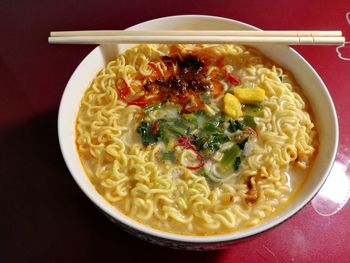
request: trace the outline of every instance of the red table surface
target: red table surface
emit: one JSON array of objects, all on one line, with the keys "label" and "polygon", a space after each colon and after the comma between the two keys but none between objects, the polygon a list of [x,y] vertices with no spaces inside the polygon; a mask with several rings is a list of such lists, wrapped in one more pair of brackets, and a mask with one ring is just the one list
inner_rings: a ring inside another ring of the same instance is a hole
[{"label": "red table surface", "polygon": [[[245,22],[266,30],[342,30],[345,36],[350,40],[350,25],[345,16],[350,10],[350,0],[336,1],[249,1],[217,0],[208,2],[194,1],[138,1],[134,0],[106,1],[75,0],[45,1],[18,1],[2,0],[0,4],[0,74],[1,78],[0,91],[0,262],[199,262],[350,262],[350,206],[346,202],[349,196],[349,172],[348,167],[350,139],[350,101],[349,97],[350,79],[350,61],[340,60],[334,46],[320,47],[305,46],[295,48],[317,71],[327,86],[336,106],[340,130],[340,140],[337,167],[329,178],[328,191],[338,192],[340,200],[323,202],[322,196],[318,195],[315,200],[285,223],[261,235],[221,251],[199,252],[174,250],[149,244],[122,231],[100,213],[81,191],[73,180],[62,158],[57,137],[57,113],[61,95],[70,76],[82,59],[92,50],[95,46],[49,45],[46,41],[50,31],[88,29],[123,29],[137,23],[159,17],[182,14],[201,14],[221,16]],[[344,56],[350,57],[350,47],[343,49]]]}]

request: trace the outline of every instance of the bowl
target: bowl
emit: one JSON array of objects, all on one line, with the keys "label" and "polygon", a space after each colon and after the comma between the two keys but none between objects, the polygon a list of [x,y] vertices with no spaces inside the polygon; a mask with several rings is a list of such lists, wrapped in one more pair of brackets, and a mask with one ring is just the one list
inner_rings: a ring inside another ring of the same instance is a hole
[{"label": "bowl", "polygon": [[[282,212],[258,226],[238,232],[212,236],[192,236],[169,233],[160,231],[134,221],[114,208],[97,192],[85,173],[79,158],[75,142],[75,123],[81,99],[85,91],[98,72],[112,59],[119,53],[130,47],[130,45],[115,45],[99,46],[87,55],[74,72],[67,84],[63,94],[59,110],[58,123],[58,132],[60,145],[64,159],[75,181],[91,201],[111,219],[127,231],[141,238],[150,242],[175,248],[198,250],[206,250],[223,248],[233,243],[266,231],[280,224],[295,214],[307,204],[318,192],[326,180],[335,159],[338,141],[338,124],[334,105],[325,85],[311,65],[300,55],[290,47],[282,45],[255,45],[259,50],[284,68],[292,72],[297,81],[303,89],[303,92],[309,101],[314,115],[316,127],[319,133],[319,150],[310,174],[295,198]],[[185,15],[160,18],[142,23],[134,26],[129,29],[148,30],[258,30],[256,27],[237,21],[219,17],[196,15]]]}]

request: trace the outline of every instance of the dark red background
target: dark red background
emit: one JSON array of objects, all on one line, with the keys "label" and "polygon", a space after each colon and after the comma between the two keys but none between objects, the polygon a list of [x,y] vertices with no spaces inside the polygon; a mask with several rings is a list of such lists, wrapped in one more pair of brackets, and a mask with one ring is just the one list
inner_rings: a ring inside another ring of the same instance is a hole
[{"label": "dark red background", "polygon": [[[46,41],[50,31],[88,29],[122,29],[143,21],[164,16],[183,14],[203,14],[221,16],[245,22],[267,30],[289,29],[302,30],[342,30],[345,36],[350,40],[350,26],[344,17],[350,10],[349,0],[337,1],[249,1],[217,0],[208,2],[183,0],[171,1],[158,0],[154,1],[121,0],[117,1],[64,0],[58,1],[19,1],[1,0],[0,5],[0,154],[0,262],[150,262],[276,262],[350,262],[349,226],[350,206],[346,206],[336,214],[329,217],[322,217],[309,205],[282,225],[249,241],[237,244],[228,249],[214,252],[194,252],[173,250],[148,244],[122,231],[101,214],[83,194],[73,180],[63,161],[57,140],[57,113],[61,95],[70,76],[82,59],[92,50],[95,46],[49,45]],[[349,107],[350,61],[339,60],[334,47],[305,46],[296,48],[314,67],[326,84],[334,100],[338,113],[340,129],[340,144],[343,149],[349,149],[350,143]]]}]

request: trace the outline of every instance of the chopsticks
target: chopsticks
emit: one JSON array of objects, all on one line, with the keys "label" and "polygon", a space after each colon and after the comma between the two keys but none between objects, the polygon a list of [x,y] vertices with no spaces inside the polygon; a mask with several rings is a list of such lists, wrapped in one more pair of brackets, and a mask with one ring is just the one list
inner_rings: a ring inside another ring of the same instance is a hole
[{"label": "chopsticks", "polygon": [[251,44],[275,44],[298,45],[338,45],[344,43],[345,39],[342,35],[342,31],[254,31],[256,30],[248,31],[221,30],[209,31],[195,31],[191,30],[182,31],[178,30],[170,31],[151,31],[129,30],[102,30],[98,31],[59,31],[51,32],[48,41],[51,44],[90,44],[137,43],[161,43],[165,44],[176,43],[187,44],[204,43],[209,44],[228,43]]}]

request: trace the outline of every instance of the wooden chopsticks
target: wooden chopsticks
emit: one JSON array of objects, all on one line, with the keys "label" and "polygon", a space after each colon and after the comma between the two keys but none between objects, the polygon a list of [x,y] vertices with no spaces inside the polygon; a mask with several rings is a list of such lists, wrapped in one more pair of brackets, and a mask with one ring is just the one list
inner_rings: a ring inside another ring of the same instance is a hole
[{"label": "wooden chopsticks", "polygon": [[205,43],[209,44],[226,43],[253,44],[275,44],[298,45],[338,45],[344,43],[345,39],[342,35],[342,31],[253,31],[240,31],[226,30],[204,31],[181,31],[177,30],[171,31],[150,31],[128,30],[102,30],[98,31],[61,31],[51,32],[47,42],[54,44],[102,44],[125,43],[162,43],[166,44],[175,43],[189,44],[193,43]]}]

